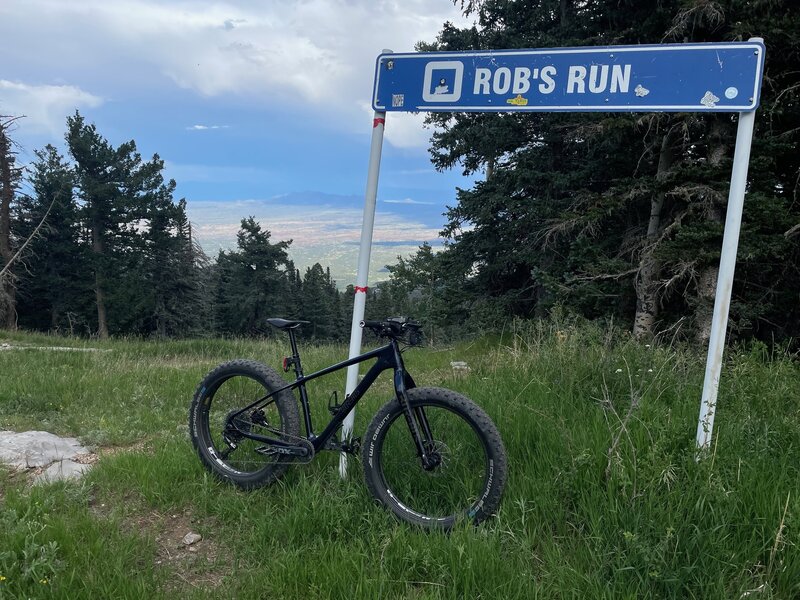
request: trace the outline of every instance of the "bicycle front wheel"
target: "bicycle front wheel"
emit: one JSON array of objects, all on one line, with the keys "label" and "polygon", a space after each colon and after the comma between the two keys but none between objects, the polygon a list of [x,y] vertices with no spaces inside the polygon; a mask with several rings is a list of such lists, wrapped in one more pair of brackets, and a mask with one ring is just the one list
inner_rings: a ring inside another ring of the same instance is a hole
[{"label": "bicycle front wheel", "polygon": [[458,521],[467,520],[477,524],[495,512],[499,505],[507,474],[507,460],[505,450],[495,425],[483,410],[467,398],[452,391],[438,388],[413,388],[408,394],[415,422],[432,463],[424,468],[400,404],[394,399],[379,410],[368,427],[362,449],[362,456],[366,482],[372,494],[403,521],[430,528],[451,529]]}]

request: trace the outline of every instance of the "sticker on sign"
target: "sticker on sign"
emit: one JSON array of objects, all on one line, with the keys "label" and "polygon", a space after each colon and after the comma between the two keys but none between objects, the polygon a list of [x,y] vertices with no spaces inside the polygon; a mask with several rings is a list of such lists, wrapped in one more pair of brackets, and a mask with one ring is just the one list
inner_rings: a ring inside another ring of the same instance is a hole
[{"label": "sticker on sign", "polygon": [[647,111],[697,111],[738,112],[755,110],[759,102],[765,52],[763,42],[752,41],[727,43],[626,46],[469,52],[382,54],[377,58],[372,108],[379,111]]}]

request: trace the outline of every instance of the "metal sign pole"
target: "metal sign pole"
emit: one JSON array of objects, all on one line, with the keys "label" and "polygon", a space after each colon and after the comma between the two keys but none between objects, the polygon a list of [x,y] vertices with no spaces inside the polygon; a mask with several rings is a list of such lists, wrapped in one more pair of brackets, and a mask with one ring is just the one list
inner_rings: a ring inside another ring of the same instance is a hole
[{"label": "metal sign pole", "polygon": [[[386,112],[374,111],[371,144],[360,245],[349,351],[349,359],[360,354],[363,330],[359,324],[364,318],[370,258],[376,207],[377,192]],[[348,366],[346,382],[345,397],[355,389],[358,381],[359,364]],[[341,440],[346,440],[351,436],[354,422],[355,408],[344,419],[341,434]],[[347,463],[347,455],[341,452],[339,470],[342,477],[346,477]]]},{"label": "metal sign pole", "polygon": [[725,339],[740,230],[755,117],[755,111],[739,113],[739,119],[726,218],[715,298],[714,310],[699,418],[696,436],[696,442],[698,450],[707,450],[711,442]]}]

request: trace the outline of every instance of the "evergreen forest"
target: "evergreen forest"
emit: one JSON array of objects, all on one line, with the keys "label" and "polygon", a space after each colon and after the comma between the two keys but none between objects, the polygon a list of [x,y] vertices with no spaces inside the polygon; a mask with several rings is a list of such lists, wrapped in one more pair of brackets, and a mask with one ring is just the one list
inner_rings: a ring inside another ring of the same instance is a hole
[{"label": "evergreen forest", "polygon": [[[430,158],[437,170],[458,169],[479,180],[471,189],[458,189],[457,202],[444,214],[441,248],[424,243],[415,254],[388,266],[390,279],[369,289],[368,317],[409,314],[424,322],[433,340],[500,329],[511,320],[541,318],[556,310],[624,325],[637,338],[665,337],[703,344],[709,335],[737,123],[737,115],[666,113],[508,113],[504,114],[430,113]],[[353,288],[338,289],[328,270],[318,263],[300,273],[290,258],[292,240],[272,240],[268,224],[243,217],[235,247],[208,258],[194,239],[183,198],[175,198],[175,182],[164,179],[161,157],[142,158],[133,140],[114,147],[78,112],[67,118],[64,155],[51,144],[36,152],[33,164],[21,169],[13,137],[25,119],[0,118],[0,326],[95,336],[129,335],[169,337],[269,334],[266,318],[280,316],[312,321],[303,334],[313,339],[340,341],[348,337]],[[793,0],[463,0],[457,3],[474,24],[464,29],[445,22],[436,39],[419,42],[418,51],[498,49],[731,41],[762,37],[767,47],[765,78],[755,128],[729,323],[731,339],[788,343],[800,337],[800,106],[800,6]]]}]

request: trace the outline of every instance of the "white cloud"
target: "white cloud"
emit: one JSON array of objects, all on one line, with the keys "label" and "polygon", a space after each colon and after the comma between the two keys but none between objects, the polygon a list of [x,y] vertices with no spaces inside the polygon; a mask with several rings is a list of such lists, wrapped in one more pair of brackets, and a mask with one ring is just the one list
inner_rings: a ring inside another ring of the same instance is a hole
[{"label": "white cloud", "polygon": [[210,125],[197,124],[190,126],[186,127],[187,130],[194,131],[202,131],[209,130],[226,129],[230,127],[227,125]]},{"label": "white cloud", "polygon": [[400,148],[406,148],[427,147],[431,134],[431,130],[423,127],[424,115],[419,113],[401,113],[400,112],[387,114],[385,136],[388,142],[394,146]]},{"label": "white cloud", "polygon": [[72,85],[32,85],[0,79],[0,114],[13,115],[25,115],[24,125],[27,130],[45,132],[52,135],[60,135],[63,131],[64,122],[67,116],[82,107],[97,107],[103,103],[103,99]]},{"label": "white cloud", "polygon": [[[24,47],[26,54],[34,54],[32,61],[47,65],[54,60],[66,65],[85,65],[86,70],[109,86],[130,84],[132,73],[151,73],[143,80],[154,87],[163,85],[163,78],[151,76],[153,70],[180,86],[206,96],[235,94],[255,103],[320,109],[338,118],[326,119],[330,126],[355,131],[363,131],[361,107],[371,92],[375,58],[386,46],[399,51],[410,51],[418,40],[433,40],[445,21],[465,23],[458,10],[449,0],[305,0],[301,2],[253,2],[245,0],[222,2],[143,0],[83,0],[74,3],[61,0],[6,0],[0,4],[0,33],[9,48]],[[420,117],[393,114],[386,135],[388,142],[399,147],[425,146],[429,134],[420,128]],[[35,44],[26,43],[33,38],[42,42]]]}]

